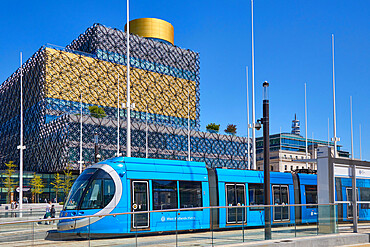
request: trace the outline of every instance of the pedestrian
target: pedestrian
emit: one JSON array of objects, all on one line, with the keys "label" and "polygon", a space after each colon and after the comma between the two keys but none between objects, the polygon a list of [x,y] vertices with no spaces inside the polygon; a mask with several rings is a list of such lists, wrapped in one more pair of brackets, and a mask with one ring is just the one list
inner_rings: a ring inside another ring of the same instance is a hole
[{"label": "pedestrian", "polygon": [[[50,200],[46,207],[46,211],[45,214],[44,219],[46,219],[50,217],[51,207],[51,202]],[[47,226],[49,224],[46,220],[45,223]]]},{"label": "pedestrian", "polygon": [[[52,205],[51,208],[50,214],[51,218],[55,218],[56,211],[54,205]],[[54,224],[54,221],[53,222]]]},{"label": "pedestrian", "polygon": [[11,206],[12,212],[11,213],[11,217],[15,217],[15,214],[13,210],[15,209],[15,201],[11,201]]}]

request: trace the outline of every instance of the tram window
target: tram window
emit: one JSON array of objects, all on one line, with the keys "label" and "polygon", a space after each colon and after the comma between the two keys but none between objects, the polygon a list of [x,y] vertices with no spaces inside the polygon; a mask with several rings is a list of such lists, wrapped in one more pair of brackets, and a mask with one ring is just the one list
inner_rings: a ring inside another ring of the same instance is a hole
[{"label": "tram window", "polygon": [[81,209],[98,209],[103,208],[103,204],[102,187],[102,180],[100,179],[96,179],[98,180],[93,180],[89,187],[86,191],[86,195],[84,197],[81,207]]},{"label": "tram window", "polygon": [[89,182],[91,177],[93,176],[97,169],[93,168],[89,168],[84,171],[78,178],[73,185],[68,196],[68,198],[65,205],[64,210],[76,210],[79,203],[85,189]]},{"label": "tram window", "polygon": [[[352,204],[347,204],[347,218],[353,218],[353,208]],[[348,187],[346,187],[347,201],[352,201],[352,188]],[[359,198],[359,192],[357,187],[356,189],[356,193],[357,191],[356,196],[358,202],[359,200],[358,201]],[[357,216],[359,216],[359,210],[357,210]],[[358,209],[359,208],[359,204],[357,204]]]},{"label": "tram window", "polygon": [[[305,186],[306,200],[306,204],[317,204],[317,186],[315,185],[307,185]],[[314,208],[317,206],[307,206],[307,208]]]},{"label": "tram window", "polygon": [[199,182],[179,181],[180,204],[180,208],[185,208],[202,207],[202,193],[201,182],[200,182]]},{"label": "tram window", "polygon": [[115,193],[115,188],[114,181],[111,179],[105,179],[104,182],[104,204],[107,205],[112,199]]},{"label": "tram window", "polygon": [[[363,201],[370,201],[370,188],[366,188],[362,187],[360,189],[360,200]],[[361,209],[370,209],[370,204],[368,203],[362,203],[361,205]]]},{"label": "tram window", "polygon": [[153,192],[153,210],[173,209],[178,208],[177,201],[177,182],[175,181],[167,181],[153,180],[152,184]]},{"label": "tram window", "polygon": [[[248,184],[249,200],[250,205],[264,205],[264,191],[263,184]],[[260,211],[265,209],[262,207],[252,207],[251,206],[250,211]]]},{"label": "tram window", "polygon": [[114,181],[112,179],[109,174],[101,170],[99,172],[86,190],[85,195],[82,202],[81,207],[82,210],[91,209],[101,209],[108,205],[108,204],[112,199],[114,195],[115,191]]}]

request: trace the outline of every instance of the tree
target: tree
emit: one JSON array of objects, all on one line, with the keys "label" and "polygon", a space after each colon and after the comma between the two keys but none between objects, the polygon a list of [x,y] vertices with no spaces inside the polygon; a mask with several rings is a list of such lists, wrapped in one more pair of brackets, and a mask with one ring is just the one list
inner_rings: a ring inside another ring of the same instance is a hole
[{"label": "tree", "polygon": [[30,183],[31,187],[32,197],[37,201],[35,202],[39,202],[39,195],[42,194],[44,186],[40,175],[37,175],[38,174],[34,173],[34,177],[33,177]]},{"label": "tree", "polygon": [[70,190],[73,184],[73,177],[71,169],[71,165],[69,163],[66,168],[67,169],[63,171],[65,176],[64,177],[64,181],[62,183],[62,189],[64,193],[66,199]]},{"label": "tree", "polygon": [[14,174],[16,165],[12,162],[14,161],[9,161],[9,163],[5,163],[6,169],[4,176],[5,174],[5,179],[3,179],[4,186],[7,190],[7,195],[8,195],[7,199],[8,203],[11,203],[11,193],[15,190],[16,184],[16,183],[12,177]]},{"label": "tree", "polygon": [[100,107],[93,105],[95,106],[89,106],[90,115],[93,117],[98,118],[102,118],[106,117],[106,114],[104,108]]},{"label": "tree", "polygon": [[61,190],[63,190],[63,182],[62,178],[61,178],[59,173],[56,173],[54,176],[54,182],[51,182],[51,184],[55,190],[56,194],[56,202],[58,202],[58,192]]},{"label": "tree", "polygon": [[236,125],[232,124],[228,124],[226,129],[225,130],[224,129],[225,133],[233,135],[235,135],[237,131]]},{"label": "tree", "polygon": [[206,126],[207,131],[211,132],[212,133],[218,133],[219,131],[220,125],[218,125],[214,123],[211,123]]}]

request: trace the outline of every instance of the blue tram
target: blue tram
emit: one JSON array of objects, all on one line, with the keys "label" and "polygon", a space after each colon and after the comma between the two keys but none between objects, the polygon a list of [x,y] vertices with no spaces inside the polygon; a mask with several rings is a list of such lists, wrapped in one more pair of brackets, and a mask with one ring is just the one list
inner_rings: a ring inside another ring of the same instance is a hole
[{"label": "blue tram", "polygon": [[[263,183],[264,177],[262,171],[244,170],[222,169],[217,168],[215,171],[217,175],[217,182],[219,206],[233,206],[256,205],[264,205],[264,200]],[[219,213],[218,227],[223,228],[227,228],[239,226],[243,223],[248,226],[260,226],[264,225],[264,209],[260,207],[253,207],[251,208],[220,208]],[[271,202],[275,205],[284,205],[294,203],[294,191],[292,175],[287,173],[271,172]],[[292,210],[288,207],[277,207],[272,209],[272,224],[294,223],[295,218]]]},{"label": "blue tram", "polygon": [[73,185],[63,210],[60,214],[61,217],[90,215],[96,215],[97,217],[72,220],[61,220],[58,224],[58,231],[62,232],[112,234],[118,234],[134,232],[154,232],[175,230],[175,220],[179,221],[178,230],[203,229],[210,228],[209,209],[182,211],[179,216],[174,212],[147,213],[132,215],[118,215],[114,217],[98,217],[99,215],[135,211],[135,212],[181,208],[196,208],[209,206],[209,190],[207,170],[204,163],[166,160],[118,157],[101,162],[90,167],[81,174]]},{"label": "blue tram", "polygon": [[[225,229],[239,227],[244,223],[245,226],[264,226],[264,209],[258,205],[264,205],[263,182],[263,171],[225,169],[221,168],[207,169],[204,163],[196,162],[119,157],[100,162],[86,169],[74,183],[63,209],[59,217],[93,215],[97,217],[60,220],[58,224],[58,232],[62,233],[85,234],[122,234],[164,232],[178,230],[197,230],[213,228],[221,228]],[[271,172],[271,202],[275,205],[282,205],[271,210],[271,219],[273,225],[301,223],[312,223],[317,221],[317,206],[301,206],[298,210],[286,205],[291,204],[317,204],[317,182],[316,175],[310,174],[298,174]],[[370,187],[369,180],[365,180],[360,188],[360,197],[370,196]],[[257,205],[253,208],[221,208],[216,210],[204,209],[199,207],[220,206],[243,206],[246,205]],[[98,217],[102,215],[129,212],[157,211],[159,212],[144,213],[132,215],[120,215],[105,217]],[[159,210],[172,209],[185,209],[190,210],[175,212],[163,212]],[[369,217],[370,208],[361,208],[360,213]],[[346,186],[346,180],[341,180],[341,185]],[[348,210],[342,210],[339,214],[346,214]]]},{"label": "blue tram", "polygon": [[[336,193],[336,201],[352,201],[352,179],[345,177],[339,177],[335,179]],[[360,178],[356,178],[357,190],[356,192],[357,196],[357,200],[361,202],[361,201],[370,202],[370,179]],[[338,205],[338,214],[340,219],[344,221],[352,221],[353,217],[353,206],[347,203]],[[359,203],[358,205],[357,216],[360,221],[370,221],[370,203]]]}]

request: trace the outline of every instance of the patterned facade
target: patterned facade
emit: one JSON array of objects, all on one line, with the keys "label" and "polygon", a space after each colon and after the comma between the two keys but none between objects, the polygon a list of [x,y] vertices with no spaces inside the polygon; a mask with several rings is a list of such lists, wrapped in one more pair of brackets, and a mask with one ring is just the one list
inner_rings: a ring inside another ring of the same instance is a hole
[{"label": "patterned facade", "polygon": [[[30,58],[23,66],[24,117],[25,163],[25,170],[41,172],[54,172],[63,170],[69,164],[76,168],[79,159],[80,127],[81,117],[83,124],[83,158],[86,167],[94,162],[94,134],[97,133],[99,138],[99,153],[103,159],[113,157],[117,150],[117,125],[118,107],[120,114],[120,139],[121,153],[125,153],[126,139],[126,112],[122,104],[126,104],[126,33],[116,29],[109,28],[96,23],[64,49],[51,46],[43,47]],[[131,112],[132,126],[132,155],[136,157],[145,157],[146,138],[149,146],[149,157],[154,158],[177,159],[185,160],[187,156],[188,126],[190,118],[191,156],[193,160],[206,162],[209,167],[224,166],[235,168],[247,168],[247,138],[199,131],[200,124],[199,57],[198,53],[168,44],[130,34],[130,52],[131,102],[135,103],[135,109]],[[20,105],[19,99],[20,91],[20,71],[19,69],[0,86],[0,171],[5,163],[12,160],[19,164],[19,151],[15,148],[19,145]],[[104,110],[104,115],[96,117],[89,109],[92,105]],[[145,135],[148,127],[148,138]],[[82,116],[79,112],[82,106]]]}]

